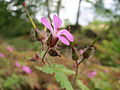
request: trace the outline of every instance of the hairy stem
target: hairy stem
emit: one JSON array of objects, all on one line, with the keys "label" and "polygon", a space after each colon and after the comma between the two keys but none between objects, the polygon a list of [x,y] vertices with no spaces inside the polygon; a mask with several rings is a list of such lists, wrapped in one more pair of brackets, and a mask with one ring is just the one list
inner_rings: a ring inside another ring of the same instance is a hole
[{"label": "hairy stem", "polygon": [[78,73],[78,67],[79,65],[76,60],[76,69],[74,78],[73,83],[73,87],[74,89],[75,85]]},{"label": "hairy stem", "polygon": [[42,61],[45,65],[45,63],[44,59],[47,54],[49,50],[49,47],[48,47],[42,58]]},{"label": "hairy stem", "polygon": [[24,6],[25,10],[26,13],[35,31],[37,28],[37,27],[35,23],[29,13],[28,9]]},{"label": "hairy stem", "polygon": [[83,62],[85,58],[81,58],[83,59],[78,63],[79,62],[75,61],[76,63],[76,67],[75,74],[73,82],[73,89],[75,87],[76,79],[77,81],[78,69],[79,65]]}]

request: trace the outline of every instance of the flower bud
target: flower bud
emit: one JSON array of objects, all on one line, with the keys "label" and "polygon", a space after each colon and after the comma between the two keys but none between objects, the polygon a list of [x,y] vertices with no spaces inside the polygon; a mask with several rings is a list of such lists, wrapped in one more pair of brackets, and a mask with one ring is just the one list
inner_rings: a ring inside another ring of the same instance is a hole
[{"label": "flower bud", "polygon": [[72,59],[76,61],[77,60],[79,59],[79,55],[76,49],[77,48],[72,47]]},{"label": "flower bud", "polygon": [[61,57],[61,56],[56,50],[52,49],[51,48],[48,52],[50,56],[57,56]]},{"label": "flower bud", "polygon": [[35,37],[38,41],[42,41],[42,42],[46,40],[47,36],[47,32],[45,31],[40,31],[36,29],[35,32]]}]

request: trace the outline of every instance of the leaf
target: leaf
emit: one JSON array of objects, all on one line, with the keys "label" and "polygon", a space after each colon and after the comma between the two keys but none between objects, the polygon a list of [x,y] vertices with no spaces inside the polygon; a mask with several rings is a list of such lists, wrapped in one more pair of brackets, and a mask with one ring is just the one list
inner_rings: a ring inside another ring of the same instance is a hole
[{"label": "leaf", "polygon": [[87,86],[83,84],[83,82],[79,80],[77,80],[77,82],[78,86],[82,89],[80,90],[90,90]]},{"label": "leaf", "polygon": [[4,82],[4,87],[8,87],[12,88],[14,86],[18,85],[19,86],[21,82],[20,77],[15,74],[11,74],[13,75],[11,77],[7,77],[7,78]]},{"label": "leaf", "polygon": [[42,67],[35,66],[36,69],[37,67],[37,69],[42,71],[48,74],[52,74],[55,73],[55,70],[49,66],[47,65]]},{"label": "leaf", "polygon": [[36,68],[46,73],[51,74],[55,73],[56,72],[62,72],[68,75],[74,74],[75,72],[71,70],[66,68],[65,66],[57,64],[52,64],[49,66],[50,65],[46,65],[42,67],[37,67],[36,65]]},{"label": "leaf", "polygon": [[61,87],[66,89],[67,90],[73,90],[72,86],[67,77],[64,73],[58,72],[55,74],[56,81],[59,83],[60,83]]},{"label": "leaf", "polygon": [[64,66],[59,64],[55,64],[55,66],[54,67],[56,72],[62,72],[68,75],[75,74],[75,72],[69,69],[68,69]]},{"label": "leaf", "polygon": [[46,65],[42,67],[38,67],[36,66],[37,69],[42,71],[48,74],[52,74],[55,73],[55,77],[57,82],[61,84],[60,85],[61,87],[66,89],[67,90],[73,90],[72,86],[66,75],[70,75],[75,73],[75,72],[66,68],[65,66],[57,64],[53,64],[49,65]]}]

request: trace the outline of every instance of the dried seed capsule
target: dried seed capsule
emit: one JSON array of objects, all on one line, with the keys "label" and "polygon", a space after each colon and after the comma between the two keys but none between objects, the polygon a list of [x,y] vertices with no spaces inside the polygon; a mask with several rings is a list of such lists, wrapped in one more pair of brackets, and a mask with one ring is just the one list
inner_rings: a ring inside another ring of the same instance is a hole
[{"label": "dried seed capsule", "polygon": [[37,62],[41,59],[38,53],[36,53],[35,57],[31,58],[30,61]]},{"label": "dried seed capsule", "polygon": [[95,50],[93,46],[89,46],[91,47],[88,46],[88,48],[87,47],[83,54],[83,58],[87,58],[86,59],[90,57],[94,52]]},{"label": "dried seed capsule", "polygon": [[56,50],[52,49],[50,49],[48,53],[49,53],[50,56],[57,56],[61,57],[61,56]]}]

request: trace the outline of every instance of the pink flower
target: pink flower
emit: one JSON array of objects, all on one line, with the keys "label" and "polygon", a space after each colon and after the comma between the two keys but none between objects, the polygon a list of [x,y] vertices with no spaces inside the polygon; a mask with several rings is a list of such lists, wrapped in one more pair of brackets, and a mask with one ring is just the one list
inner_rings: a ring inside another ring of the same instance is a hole
[{"label": "pink flower", "polygon": [[12,47],[8,46],[7,49],[9,52],[13,52],[14,50]]},{"label": "pink flower", "polygon": [[6,56],[2,53],[0,53],[0,58],[4,58]]},{"label": "pink flower", "polygon": [[54,15],[52,25],[53,23],[53,28],[51,25],[49,21],[45,18],[41,18],[41,22],[45,27],[49,29],[52,35],[52,40],[51,40],[53,44],[52,46],[54,47],[58,39],[63,43],[66,45],[69,45],[71,41],[72,43],[74,39],[73,36],[68,30],[64,29],[60,30],[61,24],[62,26],[62,21],[61,20],[58,16]]},{"label": "pink flower", "polygon": [[86,75],[90,78],[91,78],[97,75],[97,72],[95,71],[93,71],[91,72]]},{"label": "pink flower", "polygon": [[22,69],[25,73],[29,74],[33,72],[32,71],[29,66],[22,66]]},{"label": "pink flower", "polygon": [[16,60],[15,65],[16,67],[20,68],[21,66],[21,64],[17,61]]}]

